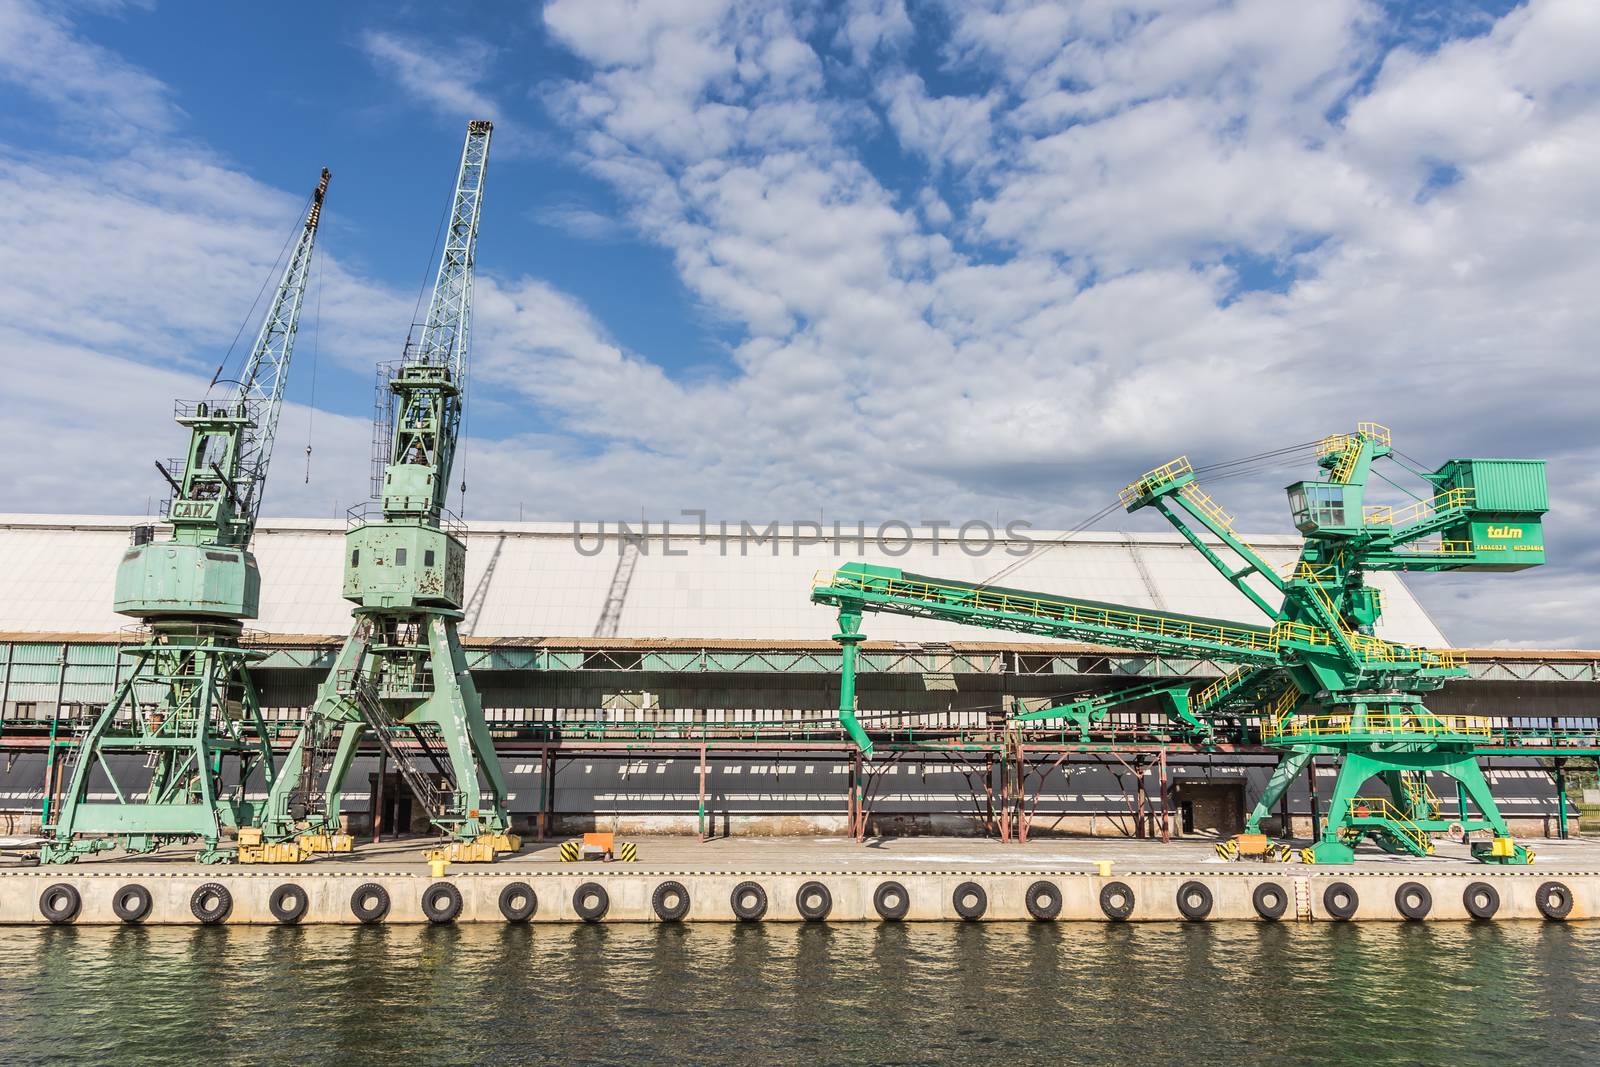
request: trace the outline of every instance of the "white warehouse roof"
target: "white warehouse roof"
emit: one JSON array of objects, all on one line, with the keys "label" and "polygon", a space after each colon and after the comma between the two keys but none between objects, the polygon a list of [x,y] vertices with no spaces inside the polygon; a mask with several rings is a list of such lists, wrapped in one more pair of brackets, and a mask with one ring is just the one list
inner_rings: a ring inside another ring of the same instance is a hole
[{"label": "white warehouse roof", "polygon": [[[842,542],[820,541],[817,530],[784,528],[773,539],[740,541],[734,527],[723,542],[714,524],[704,538],[697,526],[651,526],[636,553],[619,611],[605,609],[620,567],[617,525],[583,525],[581,542],[572,524],[474,522],[468,536],[467,585],[469,600],[462,634],[484,638],[616,638],[690,640],[827,641],[835,630],[833,610],[809,602],[813,574],[855,559],[958,580],[983,581],[1016,560],[1024,542],[999,540],[985,556],[969,555],[951,532],[889,530],[881,545],[869,525],[864,546],[858,543],[855,524],[844,526]],[[137,518],[0,514],[0,633],[112,634],[132,621],[112,611],[113,576]],[[1244,622],[1264,622],[1257,610],[1176,533],[1083,533],[1048,551],[1039,551],[1060,534],[1028,530],[1035,557],[1000,580],[1002,585]],[[349,604],[341,598],[344,523],[330,519],[263,520],[254,547],[263,576],[262,615],[250,628],[281,635],[339,635],[349,630]],[[1370,578],[1383,594],[1382,637],[1413,644],[1444,646],[1445,638],[1397,575],[1382,572]],[[873,614],[863,626],[870,639],[914,642],[1000,640],[1000,635],[940,622]],[[1299,538],[1278,535],[1249,538],[1275,567],[1296,559]]]}]

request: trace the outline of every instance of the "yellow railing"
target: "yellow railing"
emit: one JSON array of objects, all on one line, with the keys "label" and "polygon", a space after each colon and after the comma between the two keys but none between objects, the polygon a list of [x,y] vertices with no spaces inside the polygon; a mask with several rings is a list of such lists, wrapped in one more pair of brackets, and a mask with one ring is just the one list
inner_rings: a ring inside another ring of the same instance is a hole
[{"label": "yellow railing", "polygon": [[1331,475],[1331,481],[1345,485],[1353,472],[1360,453],[1360,446],[1364,440],[1386,447],[1392,444],[1392,436],[1388,428],[1374,422],[1362,422],[1357,424],[1357,431],[1353,434],[1332,434],[1320,440],[1317,447],[1319,459],[1338,454],[1340,458]]},{"label": "yellow railing", "polygon": [[1430,836],[1408,816],[1393,805],[1386,797],[1353,797],[1350,801],[1350,814],[1357,818],[1381,818],[1390,823],[1390,829],[1401,834],[1415,845],[1418,851],[1429,854],[1435,850]]},{"label": "yellow railing", "polygon": [[1301,698],[1301,694],[1297,686],[1290,683],[1278,696],[1266,710],[1267,716],[1273,721],[1279,721],[1288,715]]},{"label": "yellow railing", "polygon": [[1429,518],[1437,514],[1471,507],[1474,502],[1475,493],[1472,487],[1457,487],[1426,500],[1422,500],[1398,509],[1388,505],[1375,505],[1362,508],[1364,522],[1369,525],[1404,526]]},{"label": "yellow railing", "polygon": [[[1301,560],[1293,573],[1293,580],[1307,584],[1327,612],[1337,623],[1342,636],[1364,660],[1379,662],[1417,662],[1433,666],[1450,667],[1464,664],[1464,657],[1449,650],[1430,649],[1394,643],[1355,631],[1347,623],[1321,584],[1323,580],[1337,573],[1330,564],[1319,568]],[[1275,628],[1280,642],[1285,640],[1318,645],[1333,645],[1332,637],[1326,631],[1293,622],[1279,622]]]},{"label": "yellow railing", "polygon": [[1234,517],[1223,509],[1202,489],[1193,481],[1184,486],[1180,493],[1191,501],[1199,511],[1210,518],[1218,525],[1233,534]]},{"label": "yellow railing", "polygon": [[1397,550],[1397,555],[1414,556],[1420,558],[1467,556],[1473,554],[1473,543],[1469,541],[1440,539],[1436,540],[1413,542],[1406,545]]},{"label": "yellow railing", "polygon": [[1182,456],[1162,466],[1147,472],[1138,479],[1123,488],[1119,493],[1119,501],[1125,507],[1179,476],[1193,471],[1187,456]]},{"label": "yellow railing", "polygon": [[1356,735],[1378,735],[1398,737],[1429,737],[1454,736],[1485,738],[1490,737],[1490,720],[1482,716],[1444,715],[1426,711],[1413,713],[1378,713],[1307,716],[1264,719],[1261,725],[1263,739],[1302,738],[1331,739],[1346,738]]},{"label": "yellow railing", "polygon": [[[839,571],[824,568],[813,577],[813,589],[828,588],[914,601],[932,606],[964,608],[1024,616],[1042,621],[1131,635],[1155,637],[1235,649],[1272,652],[1277,647],[1271,630],[1179,619],[1133,610],[1087,605],[1004,590]],[[1118,633],[1105,633],[1105,638],[1115,638]]]},{"label": "yellow railing", "polygon": [[1257,668],[1251,664],[1236,667],[1197,692],[1192,701],[1193,706],[1199,709],[1207,708],[1235,685],[1245,676]]}]

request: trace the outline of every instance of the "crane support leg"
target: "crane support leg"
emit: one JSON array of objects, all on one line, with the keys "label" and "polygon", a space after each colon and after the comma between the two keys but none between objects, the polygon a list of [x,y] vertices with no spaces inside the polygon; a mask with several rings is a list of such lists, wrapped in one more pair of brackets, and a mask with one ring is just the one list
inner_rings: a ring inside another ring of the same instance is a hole
[{"label": "crane support leg", "polygon": [[[1300,776],[1313,754],[1308,751],[1282,752],[1261,797],[1254,806],[1246,821],[1245,834],[1261,834],[1261,824],[1271,813],[1272,808],[1286,792],[1292,782]],[[1287,825],[1282,830],[1283,836],[1290,836],[1291,830]]]},{"label": "crane support leg", "polygon": [[[1321,839],[1305,853],[1308,861],[1320,864],[1353,862],[1355,845],[1369,834],[1382,849],[1425,856],[1434,852],[1433,835],[1448,831],[1452,824],[1434,804],[1415,795],[1405,784],[1408,777],[1420,782],[1425,774],[1438,773],[1454,780],[1479,811],[1475,819],[1462,812],[1459,823],[1466,832],[1489,831],[1494,841],[1471,847],[1474,860],[1500,864],[1529,864],[1533,853],[1513,841],[1508,826],[1493,799],[1489,786],[1470,748],[1418,747],[1409,751],[1364,750],[1347,752],[1343,757]],[[1385,782],[1390,795],[1360,795],[1365,784],[1375,777]]]}]

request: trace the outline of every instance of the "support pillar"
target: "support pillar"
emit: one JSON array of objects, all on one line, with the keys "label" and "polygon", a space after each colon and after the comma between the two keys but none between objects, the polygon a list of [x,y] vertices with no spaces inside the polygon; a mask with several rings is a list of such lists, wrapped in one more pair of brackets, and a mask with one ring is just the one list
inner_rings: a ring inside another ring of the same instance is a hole
[{"label": "support pillar", "polygon": [[1170,843],[1171,837],[1170,814],[1168,799],[1170,785],[1169,780],[1167,750],[1163,747],[1159,754],[1159,787],[1161,802],[1161,839],[1164,844]]},{"label": "support pillar", "polygon": [[1564,759],[1558,757],[1555,762],[1554,778],[1557,795],[1558,823],[1558,838],[1563,839],[1569,838],[1568,823],[1568,807],[1564,771]]},{"label": "support pillar", "polygon": [[1307,758],[1309,800],[1311,823],[1311,840],[1315,842],[1321,840],[1320,815],[1317,785],[1317,761],[1314,755]]},{"label": "support pillar", "polygon": [[538,802],[536,818],[536,837],[541,842],[546,839],[548,827],[548,810],[549,782],[552,772],[552,763],[549,744],[547,740],[541,747],[540,778],[538,788]]},{"label": "support pillar", "polygon": [[380,748],[377,776],[371,810],[371,825],[372,843],[376,844],[381,843],[382,835],[385,794],[385,782],[387,767],[387,752]]},{"label": "support pillar", "polygon": [[698,813],[697,818],[698,840],[703,843],[707,837],[706,778],[707,769],[706,752],[706,746],[702,744],[699,750],[698,777]]}]

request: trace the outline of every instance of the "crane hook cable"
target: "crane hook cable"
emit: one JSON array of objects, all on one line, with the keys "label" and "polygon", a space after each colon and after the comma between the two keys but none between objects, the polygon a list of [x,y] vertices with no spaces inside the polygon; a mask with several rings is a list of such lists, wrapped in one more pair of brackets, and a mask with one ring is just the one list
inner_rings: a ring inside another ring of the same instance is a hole
[{"label": "crane hook cable", "polygon": [[255,319],[255,312],[267,288],[280,273],[279,266],[290,246],[304,226],[304,220],[315,196],[314,192],[306,197],[292,227],[248,311],[242,319],[234,337],[217,368],[208,389],[215,386],[221,379],[224,371],[245,329]]}]

